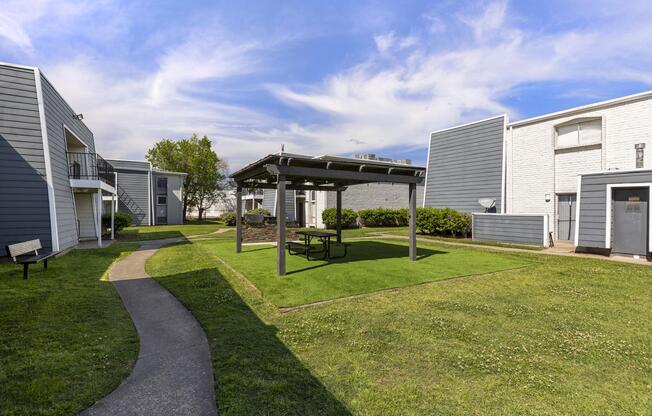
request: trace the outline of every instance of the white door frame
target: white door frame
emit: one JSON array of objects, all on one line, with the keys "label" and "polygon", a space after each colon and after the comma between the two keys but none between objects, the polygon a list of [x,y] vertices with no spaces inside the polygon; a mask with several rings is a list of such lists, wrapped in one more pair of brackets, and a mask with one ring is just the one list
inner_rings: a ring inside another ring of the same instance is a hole
[{"label": "white door frame", "polygon": [[606,184],[606,208],[605,231],[605,247],[608,249],[612,249],[611,244],[612,224],[611,220],[612,214],[612,188],[648,188],[648,249],[652,247],[652,205],[650,202],[650,194],[652,190],[652,183],[623,183],[621,184]]}]

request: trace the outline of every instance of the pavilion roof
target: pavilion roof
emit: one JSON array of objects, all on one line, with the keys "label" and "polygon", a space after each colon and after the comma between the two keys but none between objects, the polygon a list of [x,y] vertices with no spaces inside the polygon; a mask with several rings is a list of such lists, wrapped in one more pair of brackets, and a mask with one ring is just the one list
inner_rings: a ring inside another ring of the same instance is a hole
[{"label": "pavilion roof", "polygon": [[278,153],[268,155],[253,162],[234,173],[230,176],[241,186],[248,188],[275,188],[279,176],[283,176],[286,181],[286,189],[309,190],[336,190],[349,185],[380,182],[391,183],[421,183],[424,179],[427,168],[402,163],[324,155],[315,156],[287,153]]}]

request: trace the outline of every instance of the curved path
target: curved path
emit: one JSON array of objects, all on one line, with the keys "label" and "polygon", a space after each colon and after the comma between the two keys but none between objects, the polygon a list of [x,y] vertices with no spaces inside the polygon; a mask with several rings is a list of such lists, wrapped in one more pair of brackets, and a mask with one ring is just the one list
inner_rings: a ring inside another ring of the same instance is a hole
[{"label": "curved path", "polygon": [[163,245],[184,240],[184,238],[144,241],[138,250],[114,265],[109,273],[109,280],[113,283],[134,323],[140,338],[140,349],[138,358],[132,373],[116,390],[84,411],[82,415],[217,415],[211,357],[206,335],[193,315],[168,291],[148,276],[145,270],[145,262]]}]

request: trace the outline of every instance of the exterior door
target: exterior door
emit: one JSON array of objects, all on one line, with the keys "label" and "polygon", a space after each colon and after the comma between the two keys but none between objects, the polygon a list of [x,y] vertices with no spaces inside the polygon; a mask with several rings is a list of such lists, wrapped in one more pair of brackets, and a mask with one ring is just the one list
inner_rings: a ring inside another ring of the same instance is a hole
[{"label": "exterior door", "polygon": [[648,219],[648,212],[649,190],[646,188],[626,188],[622,189],[612,188],[612,197],[613,201],[612,205],[613,221],[612,245],[614,253],[637,255],[646,255],[647,249]]},{"label": "exterior door", "polygon": [[167,205],[157,205],[156,208],[156,223],[159,224],[163,224],[161,225],[167,224]]},{"label": "exterior door", "polygon": [[558,240],[564,240],[573,241],[575,237],[575,226],[576,204],[576,194],[558,194],[558,213],[557,236]]},{"label": "exterior door", "polygon": [[296,205],[296,218],[297,222],[300,227],[304,227],[306,226],[305,217],[305,203],[303,202],[297,202]]}]

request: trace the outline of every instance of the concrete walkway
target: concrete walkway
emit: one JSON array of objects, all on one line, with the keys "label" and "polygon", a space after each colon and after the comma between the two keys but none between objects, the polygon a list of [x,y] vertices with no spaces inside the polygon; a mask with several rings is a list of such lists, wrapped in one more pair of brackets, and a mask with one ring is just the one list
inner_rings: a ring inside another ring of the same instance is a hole
[{"label": "concrete walkway", "polygon": [[[515,252],[561,256],[586,258],[598,260],[613,261],[634,264],[652,266],[652,263],[648,262],[645,258],[641,258],[637,259],[632,257],[620,256],[605,256],[597,254],[585,253],[576,253],[573,246],[567,244],[563,244],[541,250],[532,250],[517,248],[477,244],[456,242],[452,241],[429,238],[417,237],[417,241],[439,244],[492,250],[496,251]],[[407,240],[409,237],[398,235],[379,232],[372,235],[355,238],[362,239],[370,239],[379,238]]]},{"label": "concrete walkway", "polygon": [[114,265],[109,273],[109,280],[113,283],[134,323],[140,338],[140,349],[138,358],[132,373],[119,387],[106,397],[84,411],[81,415],[217,415],[211,357],[206,336],[196,319],[172,294],[148,276],[145,270],[145,262],[163,245],[185,240],[182,238],[169,239],[142,242],[140,249]]}]

